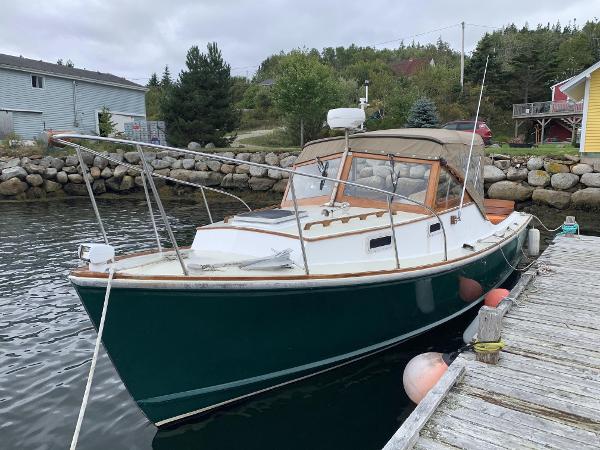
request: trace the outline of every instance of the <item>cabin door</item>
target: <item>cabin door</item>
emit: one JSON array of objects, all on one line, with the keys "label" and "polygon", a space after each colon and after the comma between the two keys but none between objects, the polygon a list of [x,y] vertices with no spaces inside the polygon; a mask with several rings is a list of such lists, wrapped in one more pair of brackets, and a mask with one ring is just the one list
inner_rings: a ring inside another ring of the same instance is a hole
[{"label": "cabin door", "polygon": [[3,139],[14,131],[13,122],[12,112],[8,111],[0,111],[0,139]]}]

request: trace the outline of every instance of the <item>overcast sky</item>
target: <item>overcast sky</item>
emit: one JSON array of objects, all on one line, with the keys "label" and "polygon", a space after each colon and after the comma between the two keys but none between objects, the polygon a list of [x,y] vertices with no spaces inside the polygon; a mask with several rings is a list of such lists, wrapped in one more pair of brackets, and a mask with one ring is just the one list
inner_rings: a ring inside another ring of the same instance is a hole
[{"label": "overcast sky", "polygon": [[[204,50],[208,42],[216,41],[236,75],[251,75],[262,60],[274,53],[299,47],[322,48],[327,46],[372,45],[403,38],[407,41],[435,42],[440,36],[456,49],[460,49],[460,26],[452,26],[464,21],[468,24],[466,28],[466,49],[470,52],[485,31],[513,22],[518,25],[560,21],[564,25],[573,20],[582,25],[600,13],[600,0],[549,0],[539,1],[515,0],[491,1],[403,0],[388,1],[314,0],[142,0],[64,0],[40,1],[0,0],[0,52],[53,62],[60,58],[72,60],[77,67],[113,73],[144,85],[152,72],[161,72],[166,63],[175,75],[184,65],[185,55],[190,46],[196,44]],[[398,40],[377,46],[394,48]],[[449,27],[439,31],[429,31]]]}]

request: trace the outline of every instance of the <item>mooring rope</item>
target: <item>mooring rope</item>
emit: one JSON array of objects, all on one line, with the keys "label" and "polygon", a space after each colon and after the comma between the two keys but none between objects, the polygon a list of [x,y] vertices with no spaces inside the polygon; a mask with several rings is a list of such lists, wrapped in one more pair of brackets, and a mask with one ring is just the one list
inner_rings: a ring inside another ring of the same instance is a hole
[{"label": "mooring rope", "polygon": [[472,349],[477,353],[492,353],[500,351],[504,348],[505,344],[502,340],[497,341],[493,341],[483,342],[477,341],[472,344]]},{"label": "mooring rope", "polygon": [[471,350],[477,353],[493,353],[502,351],[505,346],[505,342],[500,339],[497,341],[478,341],[476,340],[459,348],[455,351],[444,354],[444,360],[448,365],[452,363],[460,354]]},{"label": "mooring rope", "polygon": [[540,218],[533,214],[529,214],[534,218],[535,218],[544,229],[549,232],[554,232],[559,230],[563,225],[564,224],[559,225],[557,228],[553,229],[551,229],[547,228]]},{"label": "mooring rope", "polygon": [[112,280],[114,272],[114,267],[110,266],[106,290],[101,317],[93,355],[82,402],[76,426],[70,447],[70,450],[75,450],[76,448],[84,416],[88,401],[97,360],[99,352],[105,321]]},{"label": "mooring rope", "polygon": [[510,263],[503,251],[502,247],[499,248],[499,249],[505,261],[513,270],[523,272],[527,271],[530,268],[538,261],[534,259],[533,261],[523,268],[520,268],[516,267]]}]

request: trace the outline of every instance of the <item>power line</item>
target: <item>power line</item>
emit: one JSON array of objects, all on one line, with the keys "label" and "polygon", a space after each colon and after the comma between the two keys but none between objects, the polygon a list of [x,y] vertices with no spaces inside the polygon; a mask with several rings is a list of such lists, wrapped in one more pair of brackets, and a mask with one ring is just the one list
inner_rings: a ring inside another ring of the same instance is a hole
[{"label": "power line", "polygon": [[462,25],[459,23],[457,23],[452,25],[432,30],[416,34],[400,38],[382,42],[368,45],[366,46],[368,47],[372,46],[373,47],[383,45],[390,43],[402,41],[413,38],[429,34],[436,32],[445,30],[456,27]]},{"label": "power line", "polygon": [[[448,26],[435,29],[395,39],[377,43],[369,44],[365,47],[374,47],[383,45],[395,42],[398,42],[418,37],[437,32],[442,31],[456,27],[461,25],[460,23],[456,23]],[[241,67],[236,67],[230,69],[233,70],[241,70],[253,68],[261,66],[258,63],[257,65],[253,65]]]},{"label": "power line", "polygon": [[[366,47],[375,47],[397,42],[404,41],[429,34],[446,30],[461,26],[461,23],[456,23],[451,25],[427,31],[403,37],[381,42],[366,45]],[[236,71],[256,68],[261,66],[259,64],[244,66],[230,68],[231,71]],[[467,23],[464,25],[469,26],[493,29],[498,30],[503,28],[501,27],[496,27],[487,25]],[[127,78],[133,80],[149,80],[151,77],[142,77],[138,78]]]},{"label": "power line", "polygon": [[503,27],[499,27],[491,26],[487,25],[477,24],[466,23],[467,26],[472,26],[476,27],[487,28],[492,29],[499,30],[503,29]]}]

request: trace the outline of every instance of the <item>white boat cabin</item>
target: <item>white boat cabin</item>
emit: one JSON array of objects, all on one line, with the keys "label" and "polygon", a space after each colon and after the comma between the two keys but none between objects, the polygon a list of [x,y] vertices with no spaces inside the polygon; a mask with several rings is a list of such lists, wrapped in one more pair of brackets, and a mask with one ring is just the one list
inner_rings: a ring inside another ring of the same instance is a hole
[{"label": "white boat cabin", "polygon": [[[505,240],[514,238],[529,222],[529,215],[513,212],[513,202],[494,201],[491,214],[483,198],[483,144],[479,137],[469,160],[470,134],[446,130],[403,129],[363,133],[350,136],[347,148],[344,138],[332,138],[308,143],[297,160],[293,177],[298,215],[297,219],[290,184],[279,206],[237,214],[222,221],[198,228],[191,248],[183,251],[184,260],[190,276],[208,280],[299,279],[305,277],[346,277],[383,272],[410,271],[447,264],[489,251]],[[132,277],[181,276],[182,271],[178,260],[154,254],[122,258],[117,265],[121,274]],[[462,211],[460,205],[464,176],[468,178]],[[301,174],[325,177],[329,180],[308,177]],[[389,193],[397,194],[388,202]],[[471,165],[467,174],[467,160]]]},{"label": "white boat cabin", "polygon": [[[392,130],[383,132],[362,133],[350,137],[348,152],[341,137],[308,143],[298,160],[293,180],[299,213],[300,231],[295,217],[292,193],[289,184],[280,207],[239,214],[215,224],[199,227],[189,255],[192,272],[210,274],[214,276],[260,276],[265,271],[239,267],[228,263],[272,256],[284,250],[291,250],[292,267],[279,270],[267,270],[282,275],[300,275],[305,273],[301,244],[303,240],[310,274],[334,274],[397,269],[393,238],[391,232],[393,226],[400,269],[444,262],[446,252],[448,260],[465,257],[497,240],[489,236],[503,236],[507,229],[520,228],[528,219],[513,211],[513,202],[495,202],[492,215],[487,212],[483,199],[482,142],[476,142],[460,220],[458,214],[465,168],[457,165],[467,160],[470,135],[448,130]],[[299,174],[308,174],[343,180],[402,195],[393,198],[388,209],[388,195],[382,192],[328,180],[305,177]],[[437,213],[444,227],[430,210],[411,200],[421,203]],[[446,234],[446,251],[444,244],[444,230]]]}]

